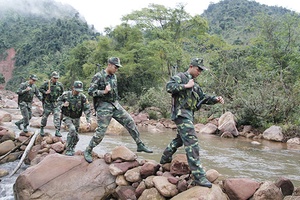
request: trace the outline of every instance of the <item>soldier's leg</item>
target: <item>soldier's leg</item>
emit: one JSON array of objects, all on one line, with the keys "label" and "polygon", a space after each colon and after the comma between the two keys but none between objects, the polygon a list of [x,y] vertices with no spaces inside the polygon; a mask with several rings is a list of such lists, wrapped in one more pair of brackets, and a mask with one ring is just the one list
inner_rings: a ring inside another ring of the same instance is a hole
[{"label": "soldier's leg", "polygon": [[73,119],[67,117],[64,121],[67,126],[69,130],[69,132],[67,136],[67,142],[66,151],[66,155],[71,156],[73,156],[75,152],[74,150],[76,145],[79,140],[78,134],[76,130],[76,122],[78,125],[79,121],[78,123],[79,120]]},{"label": "soldier's leg", "polygon": [[140,134],[135,123],[133,119],[130,115],[123,107],[119,105],[117,108],[118,109],[114,109],[113,116],[113,118],[117,120],[119,123],[125,127],[131,136],[135,141],[137,145],[137,151],[139,152],[143,151],[147,153],[151,153],[154,152],[147,147],[145,145],[140,138]]},{"label": "soldier's leg", "polygon": [[49,116],[52,111],[51,109],[51,105],[46,103],[44,103],[43,108],[44,109],[43,112],[41,120],[41,127],[45,127],[47,124],[47,120]]},{"label": "soldier's leg", "polygon": [[194,126],[192,120],[186,118],[182,118],[180,117],[175,121],[177,125],[179,135],[180,135],[184,145],[188,162],[191,172],[195,178],[195,182],[194,183],[198,185],[208,187],[212,187],[212,184],[207,180],[205,176],[205,172],[201,165],[199,155],[199,149],[200,151],[197,135],[196,137]]},{"label": "soldier's leg", "polygon": [[22,121],[23,119],[23,124],[24,128],[23,130],[24,132],[28,132],[27,127],[29,124],[30,117],[29,112],[29,108],[26,102],[22,102],[21,101],[20,106],[21,113],[23,117]]},{"label": "soldier's leg", "polygon": [[96,113],[97,117],[97,122],[98,128],[97,126],[96,131],[91,140],[84,153],[84,156],[87,162],[91,163],[92,161],[92,149],[100,143],[103,139],[108,126],[111,120],[113,112],[113,106],[110,104],[105,102],[103,103],[97,107]]},{"label": "soldier's leg", "polygon": [[53,120],[53,121],[56,131],[60,132],[58,131],[60,131],[61,123],[61,112],[60,114],[59,109],[56,109],[54,102],[52,106]]},{"label": "soldier's leg", "polygon": [[172,157],[175,152],[176,152],[178,148],[182,146],[183,144],[182,140],[179,134],[177,134],[176,138],[174,138],[171,142],[166,148],[163,153],[160,161],[160,164],[170,163],[172,161]]}]

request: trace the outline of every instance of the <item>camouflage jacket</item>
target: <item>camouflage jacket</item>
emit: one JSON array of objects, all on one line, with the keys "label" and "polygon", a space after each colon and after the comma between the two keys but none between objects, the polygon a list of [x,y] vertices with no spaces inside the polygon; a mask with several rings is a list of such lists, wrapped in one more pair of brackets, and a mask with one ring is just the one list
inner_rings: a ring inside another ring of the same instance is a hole
[{"label": "camouflage jacket", "polygon": [[[88,101],[88,100],[84,94],[80,93],[78,95],[74,95],[73,96],[72,91],[65,91],[57,100],[58,104],[56,109],[59,109],[62,113],[64,115],[73,118],[73,119],[81,117],[83,112],[85,113],[87,122],[91,123],[90,122],[91,113],[90,109],[90,105]],[[67,107],[66,107],[62,105],[66,102],[69,102],[69,106]]]},{"label": "camouflage jacket", "polygon": [[[44,82],[39,89],[43,96],[43,102],[56,102],[58,97],[62,95],[64,90],[63,85],[62,83],[58,82],[55,83],[55,84],[50,80]],[[48,94],[46,94],[46,92],[50,87],[50,93]]]},{"label": "camouflage jacket", "polygon": [[[117,88],[117,78],[115,74],[111,75],[107,74],[105,70],[103,69],[102,71],[95,74],[88,90],[88,94],[93,97],[94,103],[101,102],[114,102],[119,99]],[[104,94],[104,92],[106,85],[108,85],[109,83],[111,87],[111,91],[106,94]]]},{"label": "camouflage jacket", "polygon": [[[28,80],[25,82],[21,83],[17,91],[18,97],[18,104],[22,102],[24,102],[31,103],[33,99],[34,95],[40,100],[42,101],[42,97],[36,85],[34,84],[30,85]],[[26,91],[26,89],[27,87],[29,87],[32,89],[28,91]]]},{"label": "camouflage jacket", "polygon": [[193,88],[185,88],[184,85],[187,84],[192,77],[191,76],[188,72],[184,72],[184,73],[181,72],[171,78],[167,83],[166,88],[167,92],[171,93],[172,95],[172,115],[171,119],[173,120],[177,118],[178,116],[185,117],[191,119],[193,119],[194,112],[200,109],[201,104],[213,104],[217,103],[217,100],[215,96],[207,96],[202,90],[197,82],[195,82],[195,84]]}]

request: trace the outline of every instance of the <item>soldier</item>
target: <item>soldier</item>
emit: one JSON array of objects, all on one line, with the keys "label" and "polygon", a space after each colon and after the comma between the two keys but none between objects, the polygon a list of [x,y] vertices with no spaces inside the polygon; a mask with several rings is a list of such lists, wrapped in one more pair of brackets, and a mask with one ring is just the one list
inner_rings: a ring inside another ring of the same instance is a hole
[{"label": "soldier", "polygon": [[54,71],[51,75],[51,79],[49,80],[44,82],[41,86],[39,90],[42,93],[43,97],[43,113],[41,121],[41,125],[40,134],[42,137],[45,136],[44,129],[47,123],[48,116],[52,113],[53,113],[53,119],[54,125],[56,129],[55,136],[60,137],[61,137],[60,130],[60,114],[57,109],[55,109],[57,102],[57,98],[62,95],[63,91],[64,91],[63,84],[59,82],[58,83],[59,76],[58,72]]},{"label": "soldier", "polygon": [[23,130],[25,133],[29,132],[27,128],[29,124],[29,120],[31,119],[32,115],[32,103],[34,94],[40,101],[42,101],[42,97],[38,90],[38,89],[35,84],[35,83],[38,79],[36,75],[32,74],[29,79],[28,81],[21,83],[19,88],[17,92],[18,96],[18,104],[20,108],[23,119],[20,120],[14,123],[21,130],[22,130],[21,126],[23,123]]},{"label": "soldier", "polygon": [[187,71],[183,73],[182,72],[172,77],[166,86],[167,92],[171,93],[173,101],[172,110],[172,116],[171,118],[175,123],[177,127],[177,136],[171,142],[164,151],[160,161],[161,164],[170,163],[172,160],[172,155],[176,152],[178,148],[184,145],[190,170],[194,178],[193,185],[197,185],[212,188],[212,184],[206,179],[205,172],[201,165],[199,157],[199,148],[198,139],[195,133],[194,124],[193,125],[194,112],[200,109],[201,104],[207,104],[224,103],[222,96],[208,96],[204,94],[198,83],[196,83],[194,79],[200,75],[200,73],[206,69],[203,65],[203,59],[196,58],[192,60]]},{"label": "soldier", "polygon": [[110,122],[113,117],[116,120],[127,129],[131,136],[135,141],[137,145],[137,152],[143,152],[152,153],[152,151],[146,147],[139,137],[140,134],[137,128],[133,119],[130,115],[118,102],[119,98],[117,88],[117,78],[115,74],[118,69],[123,66],[120,63],[120,59],[116,57],[108,58],[108,64],[106,68],[99,72],[95,74],[88,90],[88,94],[93,97],[94,105],[97,117],[97,122],[98,126],[95,133],[90,142],[84,153],[84,156],[87,162],[92,163],[92,149],[100,143],[104,137],[105,133]]},{"label": "soldier", "polygon": [[63,121],[67,126],[69,130],[69,132],[67,136],[67,140],[66,155],[71,156],[75,155],[74,154],[74,150],[76,145],[79,140],[78,134],[78,130],[80,125],[80,116],[81,118],[83,111],[85,114],[88,128],[90,128],[90,122],[91,124],[90,115],[91,117],[90,107],[89,103],[85,95],[81,93],[79,93],[83,91],[83,83],[80,81],[75,81],[72,88],[72,91],[67,91],[62,94],[58,99],[58,102],[56,110],[62,113],[63,117]]}]

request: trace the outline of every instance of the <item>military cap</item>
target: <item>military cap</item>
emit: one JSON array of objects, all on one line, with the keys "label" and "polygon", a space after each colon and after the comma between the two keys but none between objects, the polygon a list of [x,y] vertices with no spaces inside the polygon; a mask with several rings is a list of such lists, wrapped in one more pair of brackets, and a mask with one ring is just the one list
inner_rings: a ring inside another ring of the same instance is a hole
[{"label": "military cap", "polygon": [[118,67],[118,68],[123,66],[120,64],[120,59],[117,57],[112,57],[108,59],[108,61],[109,63],[114,65]]},{"label": "military cap", "polygon": [[201,70],[206,70],[208,69],[204,66],[203,61],[203,59],[201,58],[193,58],[190,64],[190,65],[195,66],[196,66]]},{"label": "military cap", "polygon": [[38,78],[35,74],[31,74],[30,76],[30,80],[31,79],[35,81],[39,80],[38,79]]},{"label": "military cap", "polygon": [[80,81],[74,81],[74,82],[73,86],[75,91],[82,92],[83,90],[83,83]]},{"label": "military cap", "polygon": [[55,78],[59,78],[59,73],[55,71],[53,73],[52,71],[51,77]]}]

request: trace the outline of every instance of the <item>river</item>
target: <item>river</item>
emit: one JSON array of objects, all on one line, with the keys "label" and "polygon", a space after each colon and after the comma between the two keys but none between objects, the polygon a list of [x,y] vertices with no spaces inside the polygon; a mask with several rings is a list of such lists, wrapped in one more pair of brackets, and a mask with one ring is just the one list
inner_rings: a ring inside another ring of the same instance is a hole
[{"label": "river", "polygon": [[[257,181],[267,181],[265,180],[275,181],[280,177],[284,177],[290,179],[296,188],[300,186],[300,169],[299,165],[300,151],[300,145],[292,148],[285,143],[266,141],[268,140],[258,140],[259,144],[251,144],[253,140],[242,137],[231,139],[223,138],[213,135],[199,135],[200,152],[200,156],[203,167],[207,170],[214,169],[218,171],[224,178],[243,177],[250,178]],[[137,153],[139,159],[151,159],[159,162],[161,154],[167,145],[176,135],[176,131],[168,131],[160,133],[150,133],[140,128],[141,134],[141,139],[154,151],[152,154],[142,153]],[[112,151],[115,146],[125,146],[136,153],[136,145],[128,133],[120,136],[106,135],[102,142],[98,146],[94,148],[94,152],[100,154],[104,154]],[[7,176],[2,178],[0,186],[0,200],[13,200],[13,185],[18,175],[28,167],[24,163],[18,173],[10,178]],[[92,133],[79,134],[80,139],[75,150],[84,150],[91,138]],[[0,165],[0,169],[5,169],[11,172],[17,166],[18,161],[13,162]],[[176,153],[185,153],[184,148],[180,148]],[[62,133],[64,139],[66,139],[67,131]]]}]

